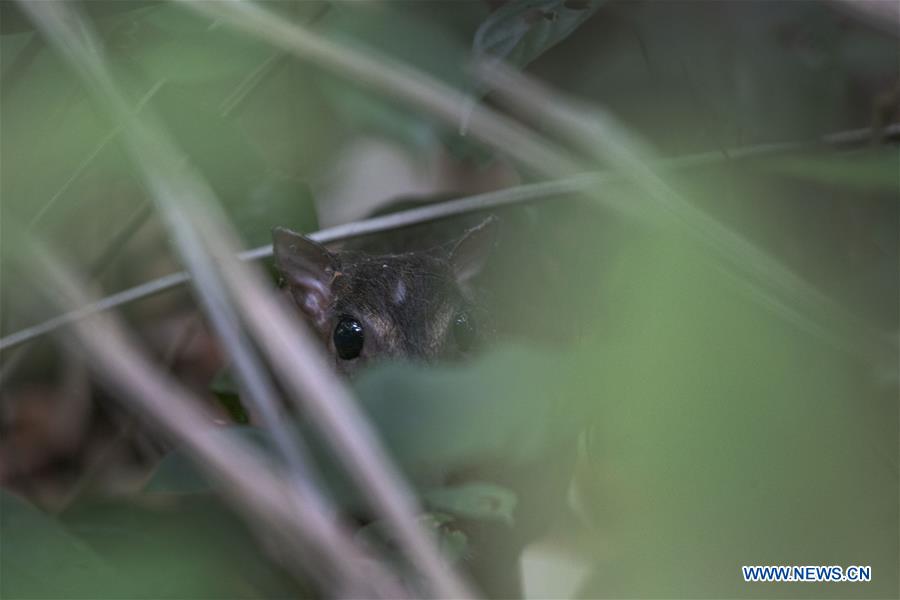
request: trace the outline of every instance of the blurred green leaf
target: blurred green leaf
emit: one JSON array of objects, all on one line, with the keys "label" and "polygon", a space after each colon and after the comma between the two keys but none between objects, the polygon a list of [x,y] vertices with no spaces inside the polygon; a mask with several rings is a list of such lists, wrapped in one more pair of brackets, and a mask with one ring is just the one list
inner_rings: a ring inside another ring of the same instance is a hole
[{"label": "blurred green leaf", "polygon": [[809,156],[788,156],[759,161],[767,170],[819,184],[860,190],[894,192],[900,191],[900,149],[888,147],[852,153],[815,155]]},{"label": "blurred green leaf", "polygon": [[[85,501],[69,508],[63,516],[68,527],[120,572],[127,584],[120,592],[102,586],[91,598],[151,597],[176,599],[189,598],[216,600],[220,598],[265,598],[308,597],[310,590],[302,590],[281,570],[269,563],[243,522],[228,509],[216,493],[197,493],[175,497],[134,496],[124,500]],[[73,594],[65,594],[58,597],[71,598]]]},{"label": "blurred green leaf", "polygon": [[[161,0],[130,0],[126,3],[119,0],[93,0],[82,5],[87,16],[93,19],[106,19],[121,15],[121,13],[134,11],[159,4]],[[0,33],[4,34],[25,31],[31,31],[35,29],[33,24],[26,14],[19,8],[15,2],[1,2],[0,7]]]},{"label": "blurred green leaf", "polygon": [[224,366],[216,375],[210,385],[210,389],[216,396],[221,404],[237,424],[245,425],[249,423],[249,417],[240,400],[237,384],[234,380],[230,368]]},{"label": "blurred green leaf", "polygon": [[[147,493],[166,494],[192,494],[209,492],[212,488],[206,477],[189,456],[177,449],[168,453],[159,463],[145,486],[143,491]],[[217,435],[236,438],[240,441],[251,445],[261,451],[272,460],[276,461],[270,441],[270,436],[266,431],[250,426],[221,427]]]},{"label": "blurred green leaf", "polygon": [[491,483],[474,482],[467,484],[437,488],[426,491],[423,495],[423,500],[426,505],[433,510],[446,512],[462,518],[478,520],[497,520],[512,527],[515,511],[518,501],[515,493],[510,490]]},{"label": "blurred green leaf", "polygon": [[[472,45],[472,51],[476,60],[501,60],[516,67],[522,68],[567,37],[597,10],[604,0],[508,0],[484,19],[476,31]],[[468,110],[488,91],[490,85],[479,83],[473,87],[461,125],[463,130],[467,127]]]},{"label": "blurred green leaf", "polygon": [[237,203],[231,211],[234,223],[238,226],[243,239],[250,248],[272,243],[272,229],[276,226],[285,226],[295,231],[306,233],[317,231],[319,227],[313,196],[308,186],[303,182],[269,172],[257,185],[252,187],[247,198],[242,202]]},{"label": "blurred green leaf", "polygon": [[[418,522],[423,529],[434,537],[442,555],[452,563],[458,562],[468,554],[468,537],[463,531],[457,528],[456,521],[453,516],[439,512],[428,512],[418,516]],[[402,565],[402,557],[399,545],[393,533],[393,529],[382,521],[376,521],[363,527],[357,532],[356,537],[364,543],[376,548],[389,557],[398,565]]]},{"label": "blurred green leaf", "polygon": [[499,58],[515,66],[523,67],[567,37],[599,8],[604,0],[510,0],[502,5],[487,17],[478,29],[473,40],[473,50],[477,58]]},{"label": "blurred green leaf", "polygon": [[427,369],[415,364],[386,364],[368,371],[353,382],[363,409],[372,420],[388,446],[401,463],[410,466],[428,464],[458,464],[490,457],[500,457],[515,462],[539,460],[549,452],[573,443],[582,424],[578,393],[564,394],[580,379],[566,353],[552,353],[522,346],[503,346],[488,352],[464,365],[446,365]]},{"label": "blurred green leaf", "polygon": [[[517,534],[527,539],[538,533],[562,505],[574,462],[575,445],[593,395],[571,354],[541,351],[526,347],[506,346],[495,349],[465,364],[427,367],[416,364],[385,364],[365,372],[353,382],[360,404],[392,457],[420,493],[451,483],[485,482],[508,489],[517,495]],[[322,472],[335,496],[355,507],[367,507],[330,454],[314,444]],[[311,431],[305,439],[317,440]]]},{"label": "blurred green leaf", "polygon": [[[10,77],[22,77],[27,69],[27,64],[39,50],[40,43],[35,40],[33,33],[27,32],[3,35],[0,39],[0,73],[4,86],[10,85]],[[19,72],[12,75],[10,69],[14,64]],[[4,91],[4,96],[9,92]]]},{"label": "blurred green leaf", "polygon": [[245,245],[254,247],[271,243],[271,229],[279,224],[303,231],[315,231],[318,225],[313,197],[305,182],[267,167],[268,156],[261,156],[236,121],[208,110],[207,101],[220,101],[223,94],[209,90],[210,99],[206,99],[198,93],[178,88],[166,88],[157,96],[157,106],[166,117],[167,123],[187,155],[212,184],[217,196],[237,229]]},{"label": "blurred green leaf", "polygon": [[[516,494],[521,486],[529,490],[527,500],[522,495],[526,515],[555,503],[565,490],[579,431],[584,424],[586,390],[581,387],[582,378],[575,372],[577,366],[566,356],[521,347],[503,347],[465,365],[430,367],[414,364],[386,364],[372,369],[354,382],[362,408],[396,462],[421,492],[432,492],[441,509],[478,518],[494,517],[503,521],[517,507]],[[350,513],[366,509],[368,505],[330,451],[330,447],[308,423],[300,423],[299,430],[318,463],[319,469],[333,499]],[[188,458],[177,450],[164,458],[145,489],[149,492],[193,493],[210,489]],[[236,435],[260,447],[275,460],[268,432],[250,427],[223,427],[221,435]],[[435,492],[436,488],[444,486],[447,474],[473,470],[475,485]],[[538,465],[555,465],[543,479],[529,474]],[[227,389],[226,378],[219,383]]]},{"label": "blurred green leaf", "polygon": [[167,3],[141,13],[133,20],[129,29],[118,40],[118,50],[127,52],[133,61],[143,69],[149,78],[178,83],[200,84],[219,79],[236,76],[250,71],[268,58],[272,51],[268,46],[247,36],[238,35],[226,28],[218,27],[207,17],[199,15],[178,5]]},{"label": "blurred green leaf", "polygon": [[144,488],[144,492],[153,493],[178,494],[206,493],[212,490],[211,486],[200,470],[183,452],[173,451],[164,456],[157,466]]},{"label": "blurred green leaf", "polygon": [[[744,289],[695,244],[679,235],[658,233],[628,245],[607,277],[608,321],[592,358],[604,403],[598,404],[590,459],[597,489],[589,505],[599,527],[592,533],[598,548],[616,548],[600,562],[583,596],[770,597],[895,596],[898,562],[896,532],[898,524],[896,381],[886,385],[872,367],[827,345],[745,296]],[[745,585],[738,569],[745,564],[864,564],[885,575],[864,586],[815,584]],[[884,358],[896,366],[897,354]]]},{"label": "blurred green leaf", "polygon": [[19,498],[0,489],[0,531],[2,535],[2,552],[0,556],[0,598],[62,598],[114,596],[124,583],[112,566],[91,550],[89,546],[69,533],[60,523]]},{"label": "blurred green leaf", "polygon": [[[342,43],[363,48],[372,48],[420,69],[454,87],[461,88],[469,78],[462,69],[468,52],[460,40],[439,19],[427,18],[404,3],[391,2],[387,3],[339,3],[322,19],[321,26],[326,34]],[[340,78],[323,74],[319,79],[330,102],[340,112],[342,120],[360,129],[388,136],[418,151],[430,149],[445,136],[453,137],[457,135],[428,115],[411,111]]]}]

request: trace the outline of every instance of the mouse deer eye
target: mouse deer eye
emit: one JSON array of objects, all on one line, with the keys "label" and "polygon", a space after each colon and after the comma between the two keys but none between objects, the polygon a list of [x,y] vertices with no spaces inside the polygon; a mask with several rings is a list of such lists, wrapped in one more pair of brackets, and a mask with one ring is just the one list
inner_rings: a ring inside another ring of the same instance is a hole
[{"label": "mouse deer eye", "polygon": [[342,317],[335,328],[333,335],[333,339],[336,350],[339,357],[344,360],[350,360],[356,358],[360,355],[364,341],[364,331],[360,322],[352,317]]},{"label": "mouse deer eye", "polygon": [[474,325],[471,318],[468,314],[463,312],[458,314],[454,319],[451,325],[453,336],[459,350],[466,352],[470,350],[475,346],[476,340],[476,333]]}]

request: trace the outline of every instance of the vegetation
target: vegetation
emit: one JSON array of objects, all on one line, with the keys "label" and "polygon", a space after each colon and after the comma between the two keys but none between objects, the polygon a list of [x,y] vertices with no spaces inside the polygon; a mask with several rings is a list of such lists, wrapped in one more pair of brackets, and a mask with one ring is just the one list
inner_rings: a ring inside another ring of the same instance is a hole
[{"label": "vegetation", "polygon": [[[689,2],[569,0],[155,2],[0,2],[0,296],[0,598],[568,597],[897,597],[900,592],[898,429],[900,265],[900,101],[899,8],[894,2]],[[463,358],[436,362],[384,361],[342,378],[278,286],[271,245],[272,228],[286,227],[336,248],[455,238],[488,215],[499,218],[500,237],[476,281],[479,300],[465,324],[480,344]],[[745,584],[741,565],[871,565],[869,583]]]}]

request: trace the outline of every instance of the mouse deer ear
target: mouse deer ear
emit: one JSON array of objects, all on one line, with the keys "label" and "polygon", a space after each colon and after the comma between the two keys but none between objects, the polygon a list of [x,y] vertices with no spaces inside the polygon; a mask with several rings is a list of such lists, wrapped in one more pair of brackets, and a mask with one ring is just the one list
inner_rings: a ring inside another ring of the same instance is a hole
[{"label": "mouse deer ear", "polygon": [[494,216],[490,216],[476,226],[470,229],[456,242],[449,259],[457,278],[460,283],[465,283],[477,275],[483,268],[490,254],[496,245],[499,232],[499,219]]},{"label": "mouse deer ear", "polygon": [[288,285],[293,299],[315,324],[322,326],[327,318],[327,309],[331,301],[331,282],[338,265],[337,258],[322,245],[302,235],[285,228],[278,227],[273,230],[273,251],[276,267]]}]

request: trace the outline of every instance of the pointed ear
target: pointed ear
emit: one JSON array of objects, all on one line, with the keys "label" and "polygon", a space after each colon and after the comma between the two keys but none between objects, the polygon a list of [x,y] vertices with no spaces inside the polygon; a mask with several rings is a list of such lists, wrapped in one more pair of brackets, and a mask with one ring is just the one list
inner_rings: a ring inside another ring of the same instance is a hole
[{"label": "pointed ear", "polygon": [[331,300],[331,282],[338,267],[337,258],[322,245],[302,235],[285,228],[278,227],[273,230],[273,251],[276,267],[288,284],[292,296],[299,307],[318,325],[322,325],[327,318],[326,312]]},{"label": "pointed ear", "polygon": [[458,241],[451,252],[449,259],[457,278],[460,283],[465,283],[478,274],[482,270],[495,246],[498,238],[499,230],[499,219],[491,215],[478,225],[468,230]]}]

